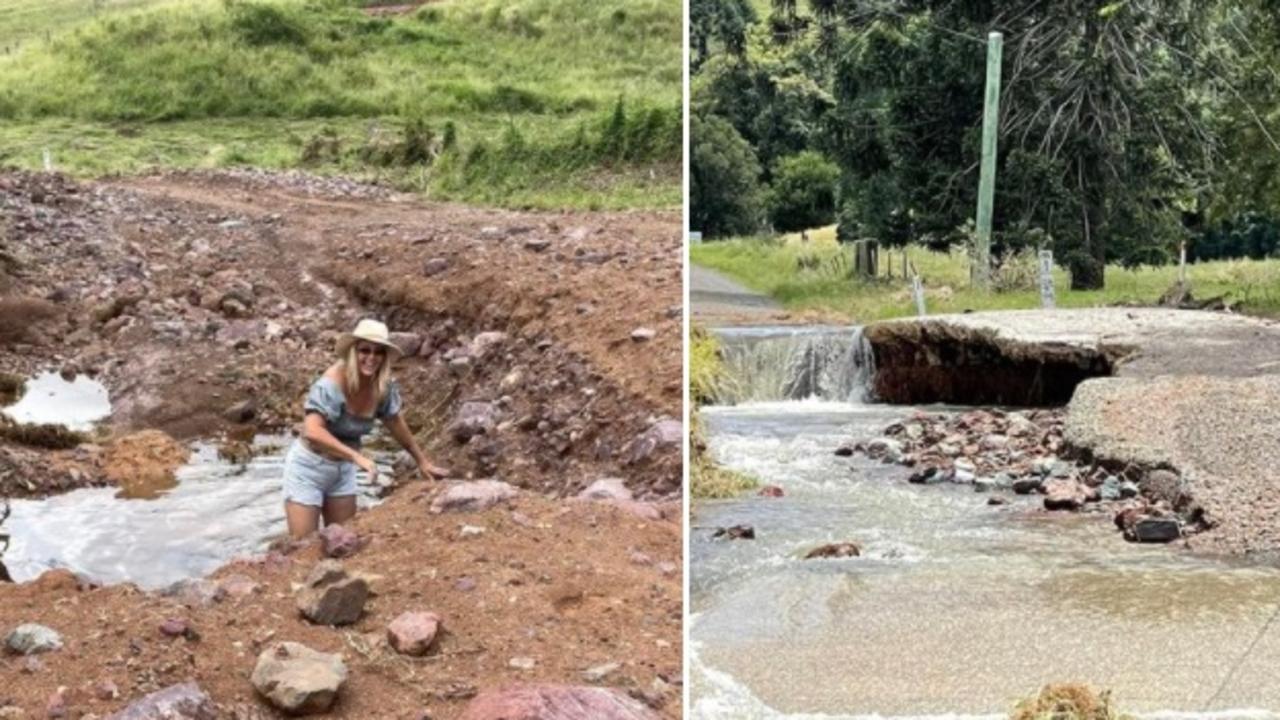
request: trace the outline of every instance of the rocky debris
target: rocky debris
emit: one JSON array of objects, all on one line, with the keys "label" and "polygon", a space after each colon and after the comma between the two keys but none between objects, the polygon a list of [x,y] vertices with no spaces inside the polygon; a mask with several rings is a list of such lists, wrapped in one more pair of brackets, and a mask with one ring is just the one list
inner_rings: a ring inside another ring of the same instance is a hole
[{"label": "rocky debris", "polygon": [[428,259],[424,264],[423,269],[423,276],[430,277],[446,272],[450,268],[450,263],[448,259],[440,257]]},{"label": "rocky debris", "polygon": [[443,491],[438,494],[432,502],[430,510],[432,513],[453,512],[477,512],[514,498],[518,492],[516,488],[501,480],[483,480],[449,483]]},{"label": "rocky debris", "polygon": [[101,701],[111,701],[119,698],[120,692],[118,687],[115,682],[109,679],[104,679],[95,683],[93,687],[93,694],[95,698]]},{"label": "rocky debris", "polygon": [[240,424],[249,423],[256,417],[258,410],[256,402],[251,399],[233,404],[224,411],[223,416],[230,422]]},{"label": "rocky debris", "polygon": [[[220,717],[217,708],[209,696],[194,681],[171,686],[150,694],[132,703],[122,710],[107,717],[107,720],[216,720]],[[114,699],[114,695],[108,698],[103,698],[99,694],[100,699]]]},{"label": "rocky debris", "polygon": [[6,636],[5,645],[8,651],[22,655],[31,655],[58,650],[62,647],[62,638],[56,631],[46,626],[34,623],[27,623],[19,626],[13,630]]},{"label": "rocky debris", "polygon": [[755,539],[755,532],[753,527],[745,524],[741,524],[728,527],[717,528],[712,537],[717,539],[721,538],[730,540],[743,539]]},{"label": "rocky debris", "polygon": [[354,554],[361,546],[360,539],[355,532],[338,524],[325,525],[318,533],[322,547],[322,551],[327,558],[343,558]]},{"label": "rocky debris", "polygon": [[340,655],[321,653],[297,642],[278,642],[266,648],[259,656],[250,680],[258,693],[277,709],[296,715],[328,712],[349,675],[347,669]]},{"label": "rocky debris", "polygon": [[642,434],[632,442],[628,455],[628,461],[633,464],[642,462],[648,459],[658,450],[669,448],[678,448],[683,440],[683,424],[678,420],[663,419],[654,423]]},{"label": "rocky debris", "polygon": [[1137,542],[1149,542],[1164,543],[1179,539],[1184,536],[1184,527],[1178,516],[1169,507],[1167,503],[1160,501],[1152,503],[1143,497],[1126,502],[1114,516],[1114,522],[1123,533],[1126,540]]},{"label": "rocky debris", "polygon": [[405,357],[412,357],[418,355],[424,344],[424,339],[420,334],[409,332],[393,332],[389,333],[389,341],[400,349]]},{"label": "rocky debris", "polygon": [[392,648],[400,653],[413,656],[421,656],[427,654],[440,629],[441,619],[435,613],[425,612],[406,612],[397,617],[389,625],[387,631],[387,639]]},{"label": "rocky debris", "polygon": [[860,548],[857,544],[850,542],[841,542],[839,543],[833,543],[817,547],[805,554],[804,559],[829,558],[859,557],[861,553]]},{"label": "rocky debris", "polygon": [[1051,479],[1044,484],[1044,505],[1047,510],[1080,510],[1090,498],[1090,490],[1077,480],[1066,478]]},{"label": "rocky debris", "polygon": [[483,692],[473,699],[463,711],[457,720],[657,720],[660,716],[649,707],[615,690],[603,688],[553,685],[525,685]]},{"label": "rocky debris", "polygon": [[1138,483],[1141,494],[1155,502],[1164,502],[1171,506],[1176,507],[1180,506],[1185,500],[1182,480],[1177,473],[1164,469],[1155,469],[1148,472]]},{"label": "rocky debris", "polygon": [[611,675],[621,668],[621,664],[617,662],[610,662],[587,669],[582,672],[583,679],[587,682],[595,684],[599,684],[605,680]]},{"label": "rocky debris", "polygon": [[758,496],[765,497],[783,497],[785,494],[783,489],[776,485],[764,485],[757,493]]},{"label": "rocky debris", "polygon": [[1145,517],[1140,519],[1134,524],[1132,534],[1134,539],[1139,542],[1153,542],[1160,543],[1173,541],[1181,537],[1181,525],[1176,517]]},{"label": "rocky debris", "polygon": [[187,620],[180,618],[168,618],[161,623],[158,628],[159,632],[165,637],[174,638],[181,637],[191,641],[198,641],[200,637],[199,633],[195,630]]},{"label": "rocky debris", "polygon": [[987,492],[1007,488],[1019,495],[1042,494],[1046,510],[1080,511],[1089,503],[1141,499],[1140,508],[1161,508],[1137,511],[1127,505],[1116,515],[1116,523],[1130,540],[1138,540],[1138,521],[1150,514],[1151,522],[1143,524],[1143,537],[1157,543],[1203,529],[1209,523],[1185,491],[1185,481],[1168,469],[1143,470],[1132,465],[1117,474],[1102,465],[1072,462],[1058,456],[1069,451],[1064,439],[1065,410],[1055,409],[1007,412],[993,409],[979,409],[956,415],[920,413],[885,429],[884,437],[854,444],[850,449],[882,461],[899,463],[914,468],[908,481],[921,484],[952,483],[971,484],[976,491]]},{"label": "rocky debris", "polygon": [[834,455],[841,457],[851,457],[855,452],[855,447],[848,445],[843,445],[834,450]]},{"label": "rocky debris", "polygon": [[296,605],[304,616],[315,624],[335,626],[355,623],[362,615],[369,593],[368,582],[362,577],[349,575],[337,560],[322,560],[313,568],[304,586],[297,594]]},{"label": "rocky debris", "polygon": [[508,662],[508,667],[515,669],[527,671],[532,670],[536,667],[537,662],[534,658],[522,656],[511,658]]},{"label": "rocky debris", "polygon": [[536,252],[542,252],[549,248],[551,244],[550,240],[543,238],[530,238],[524,242],[524,248]]},{"label": "rocky debris", "polygon": [[619,478],[600,478],[578,494],[578,499],[599,501],[614,500],[625,501],[633,499],[633,493],[625,486],[625,481]]},{"label": "rocky debris", "polygon": [[644,327],[638,327],[631,332],[630,337],[634,342],[640,343],[649,341],[656,337],[656,331],[650,328]]},{"label": "rocky debris", "polygon": [[495,404],[488,402],[470,401],[462,404],[455,418],[447,429],[451,436],[459,443],[466,443],[475,436],[492,433],[497,424],[498,410]]}]

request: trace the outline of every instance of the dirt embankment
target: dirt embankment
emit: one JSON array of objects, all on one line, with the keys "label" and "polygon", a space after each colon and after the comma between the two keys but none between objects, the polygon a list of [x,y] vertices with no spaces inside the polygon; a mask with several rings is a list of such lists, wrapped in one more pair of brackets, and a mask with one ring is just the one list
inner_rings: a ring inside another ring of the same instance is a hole
[{"label": "dirt embankment", "polygon": [[[439,486],[413,481],[354,524],[369,543],[346,564],[375,574],[373,600],[358,624],[344,631],[313,626],[298,617],[292,587],[318,559],[314,548],[225,570],[249,576],[257,588],[245,597],[193,608],[125,586],[91,589],[55,579],[23,586],[0,586],[0,631],[33,621],[60,631],[67,647],[36,659],[0,657],[0,705],[13,704],[40,718],[59,686],[72,713],[106,714],[159,687],[195,678],[229,717],[273,717],[247,681],[258,651],[268,640],[294,640],[345,656],[352,676],[332,714],[338,717],[454,718],[475,691],[528,680],[583,684],[582,670],[614,662],[620,666],[598,682],[639,696],[669,717],[679,716],[680,632],[680,444],[671,422],[681,414],[680,230],[677,213],[522,213],[423,203],[343,180],[248,172],[178,174],[84,185],[54,175],[0,174],[0,297],[13,308],[38,306],[48,319],[35,328],[19,327],[0,353],[0,371],[25,376],[42,368],[92,374],[110,389],[114,413],[95,443],[58,451],[0,443],[0,494],[38,496],[82,485],[110,483],[114,439],[141,430],[161,430],[174,437],[238,439],[295,426],[307,386],[331,360],[334,337],[367,315],[385,319],[411,353],[396,366],[409,422],[430,454],[465,478],[499,478],[525,490],[512,506],[475,515],[428,515],[425,504]],[[436,654],[410,661],[377,642],[397,614],[415,608],[441,614],[446,632]],[[620,477],[637,497],[660,504],[631,507],[558,501],[602,477]],[[463,408],[482,414],[484,431],[465,441],[451,426]],[[199,639],[162,637],[157,623],[174,615],[198,630]],[[120,694],[99,692],[110,681]]]}]

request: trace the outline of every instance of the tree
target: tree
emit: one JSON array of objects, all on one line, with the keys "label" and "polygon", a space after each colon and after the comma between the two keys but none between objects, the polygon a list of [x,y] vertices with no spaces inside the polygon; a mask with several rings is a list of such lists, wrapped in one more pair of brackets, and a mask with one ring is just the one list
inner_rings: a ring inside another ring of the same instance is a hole
[{"label": "tree", "polygon": [[[834,84],[837,106],[829,118],[828,147],[842,169],[842,235],[871,234],[882,236],[907,221],[918,233],[959,239],[954,230],[972,215],[975,205],[985,34],[998,29],[1006,35],[1000,131],[1001,150],[995,222],[998,237],[1029,227],[1040,227],[1056,240],[1058,255],[1068,263],[1074,288],[1102,287],[1104,266],[1114,249],[1145,251],[1146,246],[1175,243],[1180,202],[1202,185],[1217,142],[1204,119],[1212,96],[1204,92],[1211,79],[1205,65],[1207,4],[1180,0],[1084,0],[1068,3],[1010,0],[998,3],[963,0],[811,0],[816,32],[836,38],[828,43],[829,56],[838,66]],[[1010,176],[1043,191],[1034,193],[1010,185]]]},{"label": "tree", "polygon": [[815,151],[805,151],[779,160],[769,194],[769,215],[774,228],[779,231],[793,231],[827,225],[833,222],[835,217],[835,193],[840,171],[836,165]]},{"label": "tree", "polygon": [[690,165],[690,215],[691,229],[703,232],[708,237],[751,234],[760,230],[763,218],[764,196],[759,181],[760,167],[751,147],[726,120],[712,114],[694,113],[691,118],[690,137],[691,152]]},{"label": "tree", "polygon": [[729,53],[740,57],[745,54],[747,30],[756,20],[755,12],[749,0],[690,0],[690,19],[691,70],[695,72],[710,55],[713,42],[719,42]]}]

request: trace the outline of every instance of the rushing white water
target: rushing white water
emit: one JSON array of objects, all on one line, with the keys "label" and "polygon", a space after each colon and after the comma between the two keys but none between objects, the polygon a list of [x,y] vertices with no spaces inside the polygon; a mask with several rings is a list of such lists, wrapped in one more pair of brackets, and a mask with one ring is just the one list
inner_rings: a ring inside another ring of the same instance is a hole
[{"label": "rushing white water", "polygon": [[[285,438],[258,438],[265,451],[242,467],[217,458],[216,447],[198,444],[189,463],[177,471],[177,486],[153,499],[126,499],[114,488],[86,488],[40,500],[13,500],[12,515],[3,527],[13,538],[3,559],[15,581],[27,581],[52,568],[66,568],[101,583],[131,582],[147,589],[163,587],[180,580],[203,576],[235,557],[262,552],[271,540],[285,533],[281,479]],[[359,502],[363,508],[374,503],[372,488],[362,484]]]},{"label": "rushing white water", "polygon": [[37,424],[49,423],[62,425],[72,430],[82,431],[91,429],[94,423],[110,416],[111,408],[106,388],[101,384],[85,376],[77,376],[71,381],[64,380],[58,373],[46,372],[34,376],[26,382],[23,395],[15,403],[0,410],[4,414],[17,422]]},{"label": "rushing white water", "polygon": [[[969,486],[914,486],[905,482],[908,470],[858,457],[836,457],[832,451],[841,444],[877,436],[884,427],[914,410],[906,407],[812,400],[704,408],[711,454],[722,463],[785,489],[785,498],[746,497],[694,505],[690,543],[691,620],[690,629],[691,717],[703,720],[870,720],[874,718],[969,719],[1005,717],[1014,704],[1050,682],[1078,682],[1112,690],[1117,707],[1150,719],[1280,720],[1280,687],[1273,680],[1280,638],[1280,570],[1194,557],[1171,547],[1126,544],[1104,514],[1044,514],[1036,497],[1006,496],[1010,504],[994,507]],[[805,561],[803,553],[823,543],[844,541],[861,544],[862,557]],[[756,540],[713,540],[712,529],[741,523],[754,526]]]},{"label": "rushing white water", "polygon": [[869,400],[870,381],[874,373],[874,356],[859,327],[821,327],[728,328],[716,330],[727,378],[717,389],[718,401],[724,404],[763,401],[817,399],[853,402]]}]

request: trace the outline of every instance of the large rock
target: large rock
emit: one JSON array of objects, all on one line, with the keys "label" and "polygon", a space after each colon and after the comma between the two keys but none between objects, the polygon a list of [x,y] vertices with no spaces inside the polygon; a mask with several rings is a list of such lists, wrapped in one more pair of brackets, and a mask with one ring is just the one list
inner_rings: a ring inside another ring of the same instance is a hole
[{"label": "large rock", "polygon": [[1148,472],[1139,483],[1139,487],[1142,494],[1154,502],[1164,501],[1171,507],[1178,507],[1183,494],[1183,483],[1178,474],[1168,470],[1159,469]]},{"label": "large rock", "polygon": [[810,551],[804,556],[804,559],[858,557],[860,556],[860,549],[857,544],[850,542],[841,542],[839,543],[833,543],[821,546]]},{"label": "large rock", "polygon": [[148,695],[132,703],[122,710],[107,717],[107,720],[218,720],[219,715],[215,705],[207,694],[194,682],[174,685]]},{"label": "large rock", "polygon": [[368,583],[364,578],[350,576],[336,560],[324,560],[317,564],[310,574],[304,587],[297,593],[297,605],[302,614],[316,624],[336,626],[352,624],[360,618],[369,595]]},{"label": "large rock", "polygon": [[433,501],[430,509],[431,513],[454,512],[473,512],[480,511],[514,498],[517,494],[517,489],[507,483],[496,480],[479,480],[474,481],[450,483]]},{"label": "large rock", "polygon": [[387,638],[391,647],[400,653],[415,656],[426,655],[438,634],[441,620],[437,614],[428,612],[406,612],[397,617],[388,627]]},{"label": "large rock", "polygon": [[1132,538],[1140,542],[1164,543],[1174,541],[1181,537],[1181,525],[1176,517],[1143,517],[1135,522],[1132,527]]},{"label": "large rock", "polygon": [[270,646],[259,655],[251,680],[254,687],[271,705],[287,713],[297,715],[325,712],[333,705],[339,691],[347,678],[347,670],[340,655],[322,653],[295,642],[280,642]]},{"label": "large rock", "polygon": [[666,419],[655,423],[631,443],[628,455],[629,462],[634,463],[642,462],[647,459],[660,449],[672,447],[679,447],[683,440],[683,427],[681,421]]},{"label": "large rock", "polygon": [[625,485],[625,481],[619,478],[601,478],[579,493],[578,498],[586,500],[630,500],[634,497],[632,493]]},{"label": "large rock", "polygon": [[506,333],[498,331],[488,331],[477,334],[473,339],[469,347],[469,355],[477,361],[482,360],[494,349],[500,346],[507,341],[508,337]]},{"label": "large rock", "polygon": [[62,647],[62,640],[60,635],[52,629],[45,626],[33,623],[28,623],[19,626],[8,634],[5,641],[6,648],[11,652],[23,655],[32,655],[57,650]]},{"label": "large rock", "polygon": [[473,401],[463,403],[456,417],[448,427],[448,431],[455,440],[464,444],[474,436],[493,432],[497,422],[498,411],[494,403]]},{"label": "large rock", "polygon": [[1078,510],[1087,502],[1090,494],[1088,487],[1073,479],[1066,478],[1050,480],[1044,484],[1045,495],[1044,506],[1047,510]]},{"label": "large rock", "polygon": [[655,711],[623,694],[612,689],[576,686],[530,685],[482,692],[469,703],[457,720],[658,720],[659,716]]},{"label": "large rock", "polygon": [[408,357],[412,357],[417,355],[421,349],[424,341],[423,337],[417,333],[405,332],[390,332],[388,338],[390,342],[400,349],[404,356]]},{"label": "large rock", "polygon": [[326,556],[332,558],[342,558],[354,554],[360,547],[359,537],[355,532],[338,524],[331,524],[319,531],[323,551]]}]

